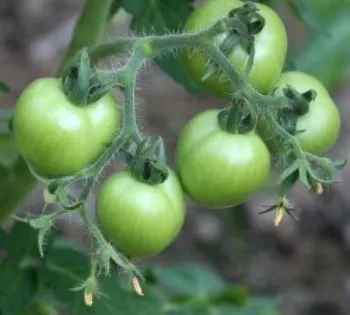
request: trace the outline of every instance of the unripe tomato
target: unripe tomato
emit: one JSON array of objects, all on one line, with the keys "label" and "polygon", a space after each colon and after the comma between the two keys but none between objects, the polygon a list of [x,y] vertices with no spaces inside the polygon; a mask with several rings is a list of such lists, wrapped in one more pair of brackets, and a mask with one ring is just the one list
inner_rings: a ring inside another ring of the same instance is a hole
[{"label": "unripe tomato", "polygon": [[195,201],[207,207],[223,208],[233,206],[243,202],[259,189],[267,177],[270,166],[270,155],[263,141],[253,131],[248,133],[240,134],[229,133],[220,128],[217,116],[220,110],[213,109],[201,113],[194,117],[185,127],[179,138],[175,158],[177,170],[185,192]]},{"label": "unripe tomato", "polygon": [[299,93],[303,93],[311,89],[316,91],[317,93],[316,99],[310,103],[308,112],[298,118],[297,125],[297,130],[303,130],[303,132],[298,134],[297,138],[302,148],[306,151],[315,154],[319,154],[323,153],[332,147],[335,143],[339,135],[340,129],[340,116],[337,108],[327,90],[320,81],[316,78],[304,73],[296,71],[284,72],[276,84],[277,93],[281,93],[282,89],[288,85],[293,86]]},{"label": "unripe tomato", "polygon": [[[259,91],[263,93],[268,93],[281,74],[285,60],[287,48],[287,37],[285,28],[279,16],[270,8],[262,4],[256,3],[258,9],[258,13],[265,19],[265,27],[255,37],[255,53],[253,66],[247,78],[248,82]],[[226,98],[230,97],[230,93],[234,87],[230,87],[230,83],[225,75],[221,71],[217,71],[203,82],[202,79],[207,70],[208,64],[208,56],[198,51],[186,51],[183,56],[184,64],[186,70],[193,81],[206,87],[209,91],[218,96]],[[185,24],[184,31],[191,33],[206,29],[212,26],[219,20],[226,17],[234,9],[243,5],[243,2],[236,0],[208,0],[198,6],[190,16]],[[229,60],[234,68],[243,74],[248,60],[248,54],[239,46],[237,46],[230,55]],[[223,40],[225,35],[220,35],[216,40],[219,45]]]},{"label": "unripe tomato", "polygon": [[119,249],[129,256],[134,257],[150,256],[158,253],[164,249],[175,239],[182,227],[184,221],[185,213],[184,198],[182,189],[177,177],[173,171],[169,170],[169,176],[163,183],[155,185],[150,185],[139,181],[134,178],[128,169],[126,169],[109,177],[102,185],[97,195],[96,204],[96,215],[98,224],[101,230],[108,239]]},{"label": "unripe tomato", "polygon": [[42,78],[33,82],[26,87],[18,99],[14,113],[13,130],[16,144],[20,153],[26,160],[39,174],[49,177],[54,177],[70,175],[80,170],[90,163],[94,162],[116,135],[120,125],[120,117],[116,102],[112,96],[108,94],[95,102],[84,106],[77,106],[67,99],[63,91],[60,80],[55,78]]}]

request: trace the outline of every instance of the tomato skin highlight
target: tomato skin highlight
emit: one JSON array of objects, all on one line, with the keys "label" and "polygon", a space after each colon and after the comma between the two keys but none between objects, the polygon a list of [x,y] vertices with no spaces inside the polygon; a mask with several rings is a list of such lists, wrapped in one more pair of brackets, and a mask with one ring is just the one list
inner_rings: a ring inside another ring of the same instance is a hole
[{"label": "tomato skin highlight", "polygon": [[[285,28],[283,23],[277,14],[270,8],[262,4],[257,3],[258,13],[262,15],[266,22],[264,27],[260,33],[255,36],[255,53],[253,66],[247,78],[248,83],[262,93],[269,93],[274,84],[278,79],[282,71],[286,56],[287,48],[287,37]],[[202,82],[202,78],[206,72],[206,68],[208,64],[208,57],[201,52],[187,50],[183,55],[183,62],[189,76],[196,83],[203,86],[214,95],[225,98],[230,98],[232,90],[227,77],[221,71],[217,71],[211,76]],[[229,12],[234,9],[243,5],[243,2],[236,0],[207,0],[196,8],[190,16],[185,24],[184,31],[190,33],[206,29],[212,26],[219,20],[228,16]],[[248,56],[244,50],[238,45],[229,56],[229,60],[233,67],[244,76],[244,71],[248,60]],[[223,41],[223,35],[219,35],[218,42]]]},{"label": "tomato skin highlight", "polygon": [[185,191],[189,197],[200,204],[210,208],[227,208],[242,203],[255,193],[264,182],[268,175],[270,167],[270,155],[263,141],[253,132],[242,134],[232,134],[221,129],[217,117],[219,110],[214,109],[202,112],[188,122],[179,138],[175,156],[176,168]]},{"label": "tomato skin highlight", "polygon": [[281,93],[281,90],[289,84],[295,88],[299,93],[303,93],[311,89],[315,90],[317,93],[316,99],[310,103],[309,111],[305,114],[299,117],[297,123],[297,129],[304,131],[296,136],[302,148],[307,152],[314,154],[322,154],[331,148],[336,142],[340,132],[340,115],[338,110],[326,88],[324,86],[318,79],[308,74],[296,71],[290,71],[282,74],[278,82],[276,83],[277,93]]},{"label": "tomato skin highlight", "polygon": [[84,106],[75,106],[71,101],[67,99],[63,91],[60,79],[54,78],[41,78],[28,85],[17,100],[13,122],[13,131],[16,144],[20,153],[38,174],[43,176],[54,177],[72,175],[91,163],[95,161],[117,134],[120,126],[120,114],[116,103],[112,95],[108,94],[95,102]]},{"label": "tomato skin highlight", "polygon": [[155,185],[150,185],[137,181],[127,168],[109,177],[101,186],[96,199],[96,216],[99,227],[105,236],[119,249],[130,257],[142,257],[154,255],[165,249],[176,237],[179,233],[183,225],[185,217],[185,208],[184,197],[181,185],[175,173],[169,169],[169,176],[163,183]]}]

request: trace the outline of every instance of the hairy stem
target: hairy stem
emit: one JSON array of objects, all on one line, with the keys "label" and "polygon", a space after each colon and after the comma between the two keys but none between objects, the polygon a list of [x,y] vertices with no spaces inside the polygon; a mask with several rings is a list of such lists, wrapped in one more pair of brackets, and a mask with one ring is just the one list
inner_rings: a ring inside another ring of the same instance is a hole
[{"label": "hairy stem", "polygon": [[92,61],[95,62],[112,55],[129,51],[133,46],[136,40],[136,38],[128,37],[117,37],[117,38],[103,42],[104,43],[94,45],[89,48],[89,54],[91,58]]},{"label": "hairy stem", "polygon": [[122,71],[122,79],[124,98],[124,112],[123,116],[122,129],[121,133],[127,136],[131,136],[138,143],[142,138],[137,125],[135,111],[135,89],[137,74],[142,65],[146,59],[143,55],[141,50],[136,48],[130,58],[124,69]]},{"label": "hairy stem", "polygon": [[[117,53],[125,52],[138,46],[148,46],[149,50],[153,50],[153,54],[149,54],[148,57],[152,57],[164,51],[171,51],[172,49],[190,47],[196,48],[196,47],[204,42],[211,42],[213,37],[221,33],[225,32],[228,28],[233,26],[233,21],[229,19],[225,19],[215,24],[212,28],[202,31],[196,33],[186,34],[159,35],[143,37],[117,37],[111,40],[91,46],[89,49],[89,54],[93,62],[96,62],[104,58]],[[146,53],[144,57],[147,57]]]},{"label": "hairy stem", "polygon": [[202,45],[202,49],[220,66],[235,87],[240,90],[243,96],[246,97],[249,102],[254,108],[257,113],[262,113],[265,119],[260,122],[261,127],[265,129],[271,128],[277,137],[281,137],[286,142],[293,147],[295,152],[298,157],[304,158],[304,153],[299,143],[295,137],[287,132],[278,122],[275,118],[270,104],[277,106],[281,106],[285,99],[284,97],[275,97],[262,95],[245,82],[239,74],[234,69],[226,57],[217,47],[212,44],[208,45]]}]

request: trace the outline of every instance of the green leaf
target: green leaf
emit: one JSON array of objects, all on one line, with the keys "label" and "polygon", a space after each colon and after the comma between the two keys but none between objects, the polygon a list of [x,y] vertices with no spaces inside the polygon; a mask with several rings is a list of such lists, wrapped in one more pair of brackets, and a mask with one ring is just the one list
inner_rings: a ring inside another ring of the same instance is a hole
[{"label": "green leaf", "polygon": [[98,315],[164,315],[160,301],[151,294],[146,294],[142,297],[133,292],[129,292],[122,288],[118,279],[114,276],[112,277],[103,277],[100,282],[102,295],[96,299],[93,309],[93,314]]},{"label": "green leaf", "polygon": [[349,5],[349,1],[347,0],[321,0],[323,1],[315,0],[306,0],[307,3],[314,15],[316,15],[323,21],[329,20],[330,18],[334,17],[334,15],[348,5]]},{"label": "green leaf", "polygon": [[282,170],[282,174],[280,176],[280,183],[281,183],[286,180],[288,181],[290,176],[293,178],[294,178],[294,174],[299,170],[301,164],[303,164],[303,161],[301,161],[298,159],[295,160],[290,162],[291,163],[283,166],[286,167]]},{"label": "green leaf", "polygon": [[[29,314],[38,315],[58,315],[58,313],[56,310],[51,304],[44,301],[36,298],[27,305],[27,309],[29,312]],[[21,314],[16,314],[19,315],[23,315]]]},{"label": "green leaf", "polygon": [[237,309],[236,307],[231,306],[227,305],[223,306],[210,306],[206,308],[195,306],[197,305],[187,304],[189,305],[179,306],[181,307],[176,307],[167,311],[164,315],[236,315]]},{"label": "green leaf", "polygon": [[3,92],[8,93],[10,90],[8,86],[2,81],[0,79],[0,92]]},{"label": "green leaf", "polygon": [[[238,315],[278,315],[277,308],[277,298],[267,297],[256,297],[251,299],[250,299],[249,303],[245,306],[241,308],[236,308],[234,313],[231,314]],[[229,314],[228,312],[227,315]]]},{"label": "green leaf", "polygon": [[6,249],[8,246],[8,234],[2,229],[0,229],[0,249]]},{"label": "green leaf", "polygon": [[35,294],[37,285],[33,270],[31,268],[32,263],[30,255],[34,250],[35,246],[36,232],[30,228],[27,224],[21,223],[16,223],[12,229],[8,239],[8,255],[2,262],[0,266],[0,310],[2,315],[12,315],[22,310],[26,304]]},{"label": "green leaf", "polygon": [[250,296],[249,292],[247,287],[242,285],[231,285],[227,287],[212,300],[217,304],[229,304],[233,305],[242,306],[246,304]]},{"label": "green leaf", "polygon": [[36,292],[37,286],[34,275],[33,270],[27,269],[19,269],[19,261],[13,259],[9,257],[4,260],[0,266],[0,313],[3,315],[11,315],[15,314],[23,309]]},{"label": "green leaf", "polygon": [[80,285],[88,276],[89,272],[89,260],[85,254],[72,248],[68,248],[56,247],[55,243],[53,243],[45,254],[44,259],[44,267],[39,270],[38,272],[41,283],[54,292],[58,300],[68,305],[69,305],[70,314],[81,314],[78,312],[83,312],[86,308],[84,305],[83,296],[83,292],[79,291],[74,291],[70,290]]},{"label": "green leaf", "polygon": [[322,33],[323,36],[328,33],[327,29],[319,18],[314,12],[312,8],[309,4],[307,0],[287,0],[288,4],[297,17],[299,18],[306,23],[311,27],[317,31]]},{"label": "green leaf", "polygon": [[344,5],[330,20],[325,26],[327,29],[330,36],[326,36],[319,34],[311,33],[305,45],[299,54],[295,57],[295,61],[297,69],[314,75],[320,79],[329,89],[333,88],[337,85],[339,81],[344,80],[346,74],[350,73],[350,64],[349,60],[350,52],[350,45],[348,45],[350,38],[349,15],[350,17],[350,4],[348,1],[348,5]]},{"label": "green leaf", "polygon": [[83,254],[81,255],[85,255],[83,249],[77,245],[77,244],[66,238],[55,236],[55,238],[53,241],[51,246],[53,250],[71,250]]},{"label": "green leaf", "polygon": [[179,295],[187,295],[216,294],[221,293],[225,286],[225,282],[210,268],[195,264],[184,264],[180,265],[176,265],[169,267],[164,267],[160,266],[152,269],[155,278],[158,283],[168,289],[171,293]]},{"label": "green leaf", "polygon": [[28,224],[20,222],[16,222],[11,231],[8,239],[9,239],[8,247],[10,256],[20,261],[32,254],[37,252],[36,246],[37,232],[28,225]]},{"label": "green leaf", "polygon": [[292,188],[299,178],[299,174],[298,170],[295,170],[295,171],[284,177],[283,180],[280,181],[280,189],[279,191],[282,196],[288,193]]},{"label": "green leaf", "polygon": [[26,162],[22,158],[18,158],[8,170],[4,172],[0,165],[0,174],[2,175],[0,178],[0,203],[1,207],[0,216],[0,224],[4,223],[11,215],[14,211],[16,207],[28,193],[29,190],[35,185],[35,181],[28,168]]},{"label": "green leaf", "polygon": [[[177,32],[182,29],[185,22],[193,9],[192,4],[190,0],[152,0],[122,0],[122,7],[133,15],[131,28],[138,34],[168,34],[172,32]],[[190,92],[196,94],[200,93],[200,88],[193,83],[187,76],[180,58],[171,54],[156,59],[156,61],[164,71],[168,73],[174,80],[180,83]]]},{"label": "green leaf", "polygon": [[2,165],[6,167],[11,167],[11,166],[15,161],[17,159],[19,155],[12,137],[10,135],[6,134],[1,134],[0,132],[0,165]]}]

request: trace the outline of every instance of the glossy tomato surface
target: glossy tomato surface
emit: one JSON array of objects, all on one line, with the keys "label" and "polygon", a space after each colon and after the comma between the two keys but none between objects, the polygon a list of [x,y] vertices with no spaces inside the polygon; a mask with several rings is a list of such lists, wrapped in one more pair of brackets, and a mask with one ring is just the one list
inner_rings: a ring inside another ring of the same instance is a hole
[{"label": "glossy tomato surface", "polygon": [[194,117],[185,127],[179,139],[175,157],[177,170],[185,192],[195,201],[205,206],[213,208],[223,208],[233,206],[243,202],[259,189],[266,179],[270,166],[270,155],[263,141],[253,132],[238,134],[228,133],[220,128],[217,116],[219,111],[215,109],[203,112]]},{"label": "glossy tomato surface", "polygon": [[104,234],[115,246],[126,254],[132,257],[137,257],[150,256],[158,253],[167,247],[176,237],[180,231],[184,222],[185,212],[184,197],[180,182],[174,172],[169,169],[169,176],[163,183],[155,185],[150,185],[137,181],[132,175],[129,170],[126,169],[111,176],[103,183],[97,195],[96,204],[96,215],[98,224],[101,230]]},{"label": "glossy tomato surface", "polygon": [[41,78],[28,85],[21,94],[17,102],[14,115],[13,126],[15,141],[19,151],[26,160],[40,175],[54,177],[70,175],[80,170],[90,163],[94,162],[116,135],[120,125],[120,114],[114,98],[108,94],[95,102],[84,106],[76,106],[67,98],[63,92],[60,80],[55,78]]},{"label": "glossy tomato surface", "polygon": [[[250,84],[262,93],[268,93],[281,74],[285,60],[287,48],[287,37],[285,28],[279,16],[270,8],[262,4],[257,3],[258,12],[265,20],[265,25],[261,32],[255,35],[255,52],[254,63],[247,79]],[[227,77],[221,71],[217,71],[207,79],[203,81],[201,81],[207,70],[209,58],[200,51],[186,51],[183,56],[184,66],[193,81],[205,87],[214,94],[221,97],[228,98],[232,89]],[[234,9],[243,5],[243,2],[236,0],[207,0],[197,7],[187,20],[184,30],[191,33],[206,29],[212,26],[219,20],[226,17]],[[242,73],[244,72],[248,59],[248,54],[239,46],[236,47],[229,57],[229,61],[236,70]],[[216,44],[221,43],[227,35],[223,34],[216,37]]]},{"label": "glossy tomato surface", "polygon": [[276,85],[278,92],[288,85],[293,86],[299,93],[303,93],[311,89],[315,90],[317,94],[316,99],[310,103],[308,112],[298,118],[297,125],[297,129],[304,132],[298,134],[297,137],[303,149],[308,152],[315,154],[319,154],[323,153],[332,147],[335,143],[339,135],[340,129],[340,117],[339,112],[336,106],[324,85],[316,78],[305,73],[294,71],[283,73]]}]

